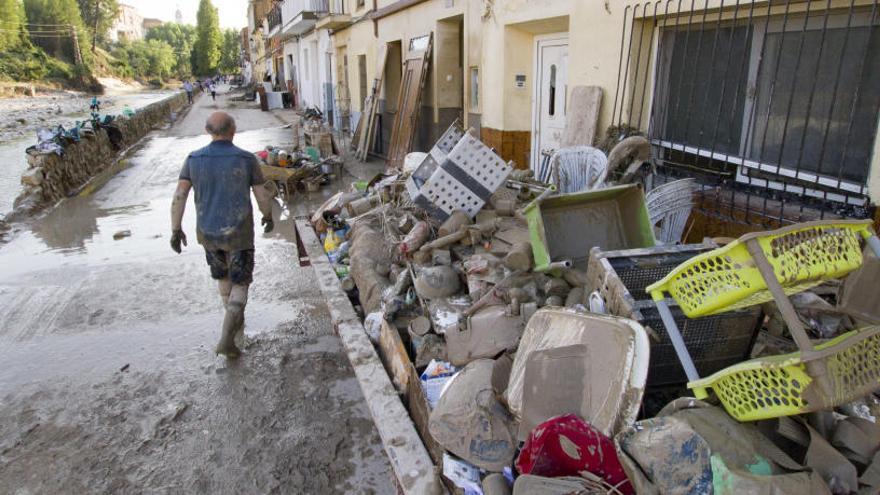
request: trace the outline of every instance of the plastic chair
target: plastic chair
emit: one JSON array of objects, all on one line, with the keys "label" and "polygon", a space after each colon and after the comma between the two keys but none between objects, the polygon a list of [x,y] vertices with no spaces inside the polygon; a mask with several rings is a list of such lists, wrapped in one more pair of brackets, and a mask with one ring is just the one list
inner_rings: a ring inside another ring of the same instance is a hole
[{"label": "plastic chair", "polygon": [[604,153],[598,149],[586,146],[578,146],[557,150],[550,159],[550,182],[555,185],[560,193],[571,193],[591,190],[603,187],[608,169],[608,160]]},{"label": "plastic chair", "polygon": [[690,178],[673,181],[660,185],[646,194],[646,203],[648,208],[651,224],[655,227],[659,226],[659,232],[655,232],[660,243],[667,244],[674,244],[681,240],[688,219],[693,207],[693,194],[695,179]]},{"label": "plastic chair", "polygon": [[[706,399],[710,387],[732,417],[743,422],[805,413],[834,407],[880,389],[880,326],[873,326],[850,332],[817,346],[813,345],[788,297],[829,280],[839,278],[858,268],[863,261],[860,237],[880,257],[880,242],[871,229],[871,222],[839,220],[802,223],[773,231],[748,234],[726,246],[692,258],[646,289],[651,295],[689,380],[688,386],[698,399]],[[727,368],[701,380],[664,298],[669,293],[688,318],[710,315],[771,301],[775,301],[798,347],[799,352],[750,360]]]}]

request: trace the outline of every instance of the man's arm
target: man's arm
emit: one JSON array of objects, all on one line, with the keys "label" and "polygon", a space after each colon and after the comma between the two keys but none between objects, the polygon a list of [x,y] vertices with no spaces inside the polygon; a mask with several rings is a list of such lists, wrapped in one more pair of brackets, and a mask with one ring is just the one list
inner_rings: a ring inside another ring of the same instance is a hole
[{"label": "man's arm", "polygon": [[258,162],[255,156],[251,155],[251,186],[260,211],[262,215],[261,223],[264,227],[264,233],[268,233],[272,231],[274,227],[272,212],[272,205],[274,194],[272,188],[268,187],[268,183],[264,177]]},{"label": "man's arm", "polygon": [[262,215],[261,225],[265,226],[264,232],[267,233],[271,232],[274,227],[274,223],[272,217],[272,210],[273,194],[267,185],[267,181],[262,183],[252,186],[253,191],[260,211]]},{"label": "man's arm", "polygon": [[191,181],[184,179],[179,180],[173,197],[171,209],[171,224],[172,230],[171,247],[176,253],[181,253],[181,242],[185,247],[187,244],[186,237],[182,230],[182,221],[189,193],[192,186]]}]

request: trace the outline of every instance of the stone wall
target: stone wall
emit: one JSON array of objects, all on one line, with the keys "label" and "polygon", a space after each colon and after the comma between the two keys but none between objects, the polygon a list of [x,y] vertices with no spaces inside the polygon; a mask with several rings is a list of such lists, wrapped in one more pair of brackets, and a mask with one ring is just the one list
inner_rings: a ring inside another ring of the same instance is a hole
[{"label": "stone wall", "polygon": [[13,212],[6,218],[10,221],[24,214],[29,214],[54,204],[77,191],[90,180],[113,165],[121,152],[137,142],[149,132],[159,126],[170,122],[172,113],[177,112],[187,106],[186,94],[181,92],[140,109],[130,118],[118,118],[114,123],[122,133],[123,141],[118,149],[112,145],[106,132],[102,130],[67,146],[62,157],[55,154],[28,155],[29,168],[22,176],[23,191],[15,201]]}]

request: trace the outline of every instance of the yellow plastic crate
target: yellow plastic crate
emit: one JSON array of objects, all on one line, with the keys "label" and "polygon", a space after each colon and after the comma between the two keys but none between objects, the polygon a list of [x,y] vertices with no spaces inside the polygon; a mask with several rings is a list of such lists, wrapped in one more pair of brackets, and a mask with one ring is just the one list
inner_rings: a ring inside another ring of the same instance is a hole
[{"label": "yellow plastic crate", "polygon": [[[816,347],[808,359],[800,352],[751,360],[727,368],[709,377],[688,383],[698,399],[706,399],[709,387],[713,390],[729,414],[739,421],[752,421],[806,413],[831,408],[866,395],[880,387],[880,326],[874,326],[847,333]],[[822,385],[819,378],[814,378],[817,369],[826,379],[826,384]]]},{"label": "yellow plastic crate", "polygon": [[861,238],[871,237],[870,220],[801,223],[773,231],[749,234],[723,247],[695,257],[675,269],[661,280],[647,287],[655,301],[662,300],[665,292],[671,295],[689,318],[705,316],[764,303],[773,299],[762,276],[748,250],[746,242],[756,238],[786,294],[795,294],[829,280],[842,277],[862,264]]}]

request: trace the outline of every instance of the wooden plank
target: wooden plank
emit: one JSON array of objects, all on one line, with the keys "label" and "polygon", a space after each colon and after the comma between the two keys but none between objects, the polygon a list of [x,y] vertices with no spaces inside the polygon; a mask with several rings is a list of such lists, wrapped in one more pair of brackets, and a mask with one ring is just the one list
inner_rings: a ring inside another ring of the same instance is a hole
[{"label": "wooden plank", "polygon": [[401,493],[408,495],[446,493],[434,468],[431,458],[360,321],[356,316],[314,231],[306,218],[296,218],[296,229],[316,272],[319,287],[327,299],[332,321],[358,381],[389,460]]},{"label": "wooden plank", "polygon": [[406,404],[417,430],[426,446],[428,452],[435,464],[442,465],[442,458],[445,449],[437,442],[432,437],[429,430],[429,420],[431,410],[421,384],[420,378],[415,367],[411,362],[408,367],[410,377],[405,392]]},{"label": "wooden plank", "polygon": [[381,327],[379,348],[381,357],[387,369],[392,375],[392,379],[399,392],[404,395],[407,408],[414,423],[433,461],[438,465],[442,464],[443,447],[434,440],[429,431],[430,408],[421,385],[421,381],[416,370],[396,329],[384,320]]},{"label": "wooden plank", "polygon": [[[374,132],[378,107],[379,96],[384,80],[384,75],[388,51],[387,44],[381,46],[376,76],[373,81],[370,92],[367,96],[364,107],[364,112],[359,121],[359,125],[360,133],[357,151],[355,157],[362,161],[366,160],[375,138]],[[360,126],[363,121],[363,127]]]},{"label": "wooden plank", "polygon": [[410,379],[409,368],[411,362],[401,339],[396,328],[392,327],[387,321],[383,320],[381,324],[379,347],[381,352],[380,356],[391,374],[393,382],[399,392],[403,393],[407,388]]},{"label": "wooden plank", "polygon": [[405,63],[398,102],[398,112],[392,127],[391,143],[388,154],[388,168],[401,168],[406,155],[411,150],[418,123],[421,101],[421,97],[424,87],[433,47],[433,33],[429,39],[428,45],[425,51],[421,53],[420,57],[407,59]]},{"label": "wooden plank", "polygon": [[377,69],[377,73],[374,81],[369,108],[369,119],[367,123],[365,147],[362,152],[361,160],[366,161],[370,151],[374,147],[376,126],[379,104],[379,97],[384,81],[384,76],[387,60],[388,49],[387,44],[382,46],[381,51],[380,60]]},{"label": "wooden plank", "polygon": [[577,85],[572,88],[571,95],[566,112],[565,125],[560,144],[561,148],[576,146],[592,146],[595,140],[603,93],[602,88],[598,86],[583,86]]}]

